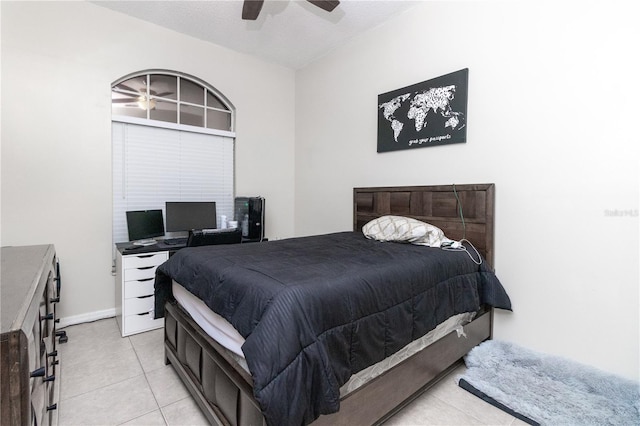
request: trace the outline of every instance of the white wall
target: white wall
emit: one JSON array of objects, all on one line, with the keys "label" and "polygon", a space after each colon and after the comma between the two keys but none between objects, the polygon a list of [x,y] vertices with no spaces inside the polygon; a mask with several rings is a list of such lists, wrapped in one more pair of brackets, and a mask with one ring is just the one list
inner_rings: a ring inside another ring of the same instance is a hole
[{"label": "white wall", "polygon": [[[351,229],[353,186],[496,183],[496,271],[512,298],[514,313],[498,312],[495,336],[544,352],[558,354],[628,377],[639,378],[638,269],[639,136],[635,128],[638,116],[637,43],[640,39],[638,2],[426,2],[356,39],[296,73],[296,146],[295,231],[301,235]],[[468,143],[376,154],[377,95],[467,67],[469,71]],[[632,210],[633,216],[608,216],[606,212]]]},{"label": "white wall", "polygon": [[[640,144],[634,124],[638,116],[638,86],[635,80],[638,7],[632,2],[429,2],[356,39],[295,74],[288,70],[83,2],[0,2],[2,47],[1,245],[55,243],[62,262],[64,286],[61,316],[71,317],[114,308],[114,291],[111,273],[111,184],[110,83],[134,71],[155,68],[177,70],[202,78],[225,94],[238,108],[236,170],[238,195],[260,194],[267,198],[268,237],[283,237],[350,229],[353,186],[495,182],[497,187],[496,270],[512,298],[515,312],[497,314],[496,337],[585,362],[625,376],[638,378],[638,255],[638,216],[607,216],[607,210],[638,210]],[[470,68],[468,143],[381,154],[376,153],[377,95],[466,67]]]},{"label": "white wall", "polygon": [[111,82],[138,70],[163,69],[179,71],[198,77],[220,90],[237,107],[236,172],[236,194],[241,195],[263,195],[267,201],[267,237],[285,237],[293,235],[293,160],[294,122],[281,117],[294,117],[294,71],[173,32],[86,2],[1,2],[2,33],[2,240],[2,246],[54,243],[61,261],[64,290],[59,312],[64,319],[114,309],[114,278],[111,274],[112,181],[111,168]]}]

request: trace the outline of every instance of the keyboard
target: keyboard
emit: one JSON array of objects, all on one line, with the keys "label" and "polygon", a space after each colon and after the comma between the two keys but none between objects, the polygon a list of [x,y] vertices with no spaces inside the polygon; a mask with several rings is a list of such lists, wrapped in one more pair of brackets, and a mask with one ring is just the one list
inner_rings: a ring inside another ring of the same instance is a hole
[{"label": "keyboard", "polygon": [[181,237],[179,238],[170,238],[162,240],[166,245],[186,245],[188,237]]},{"label": "keyboard", "polygon": [[157,244],[157,241],[153,239],[143,239],[141,240],[137,240],[133,242],[133,245],[138,246],[148,246]]}]

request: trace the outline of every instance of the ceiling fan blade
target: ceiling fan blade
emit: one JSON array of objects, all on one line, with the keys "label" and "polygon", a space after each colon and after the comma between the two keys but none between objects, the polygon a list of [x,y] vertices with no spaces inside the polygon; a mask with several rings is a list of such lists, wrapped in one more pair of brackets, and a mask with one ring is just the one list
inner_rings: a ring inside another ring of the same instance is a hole
[{"label": "ceiling fan blade", "polygon": [[167,92],[156,93],[152,93],[151,92],[152,96],[165,97],[165,96],[173,94],[174,92],[167,91]]},{"label": "ceiling fan blade", "polygon": [[242,20],[256,20],[262,8],[264,0],[244,0],[242,14]]},{"label": "ceiling fan blade", "polygon": [[132,103],[137,101],[137,99],[133,98],[123,98],[121,99],[112,99],[112,103]]},{"label": "ceiling fan blade", "polygon": [[314,5],[328,12],[330,12],[334,10],[340,3],[340,1],[336,0],[306,0],[308,1]]},{"label": "ceiling fan blade", "polygon": [[116,87],[120,89],[129,91],[134,92],[138,92],[138,90],[131,88],[131,87],[121,83],[116,86]]}]

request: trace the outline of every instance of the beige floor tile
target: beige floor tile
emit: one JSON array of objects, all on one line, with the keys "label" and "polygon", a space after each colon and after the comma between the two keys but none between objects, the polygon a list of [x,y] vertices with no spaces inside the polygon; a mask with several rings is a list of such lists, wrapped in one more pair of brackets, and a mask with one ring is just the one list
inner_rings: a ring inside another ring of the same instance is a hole
[{"label": "beige floor tile", "polygon": [[[70,343],[66,343],[64,349],[60,352],[62,357],[65,361],[70,366],[87,362],[92,362],[100,364],[121,353],[134,350],[127,338],[118,337],[114,339],[107,339],[101,340],[97,337],[95,342],[89,342],[80,344]],[[58,345],[59,352],[62,345]]]},{"label": "beige floor tile", "polygon": [[130,336],[131,343],[145,372],[149,372],[161,368],[165,367],[164,358],[164,352],[163,329],[159,329]]},{"label": "beige floor tile", "polygon": [[187,389],[182,383],[180,379],[171,365],[169,365],[146,373],[149,384],[159,406],[163,407],[190,396]]},{"label": "beige floor tile", "polygon": [[433,396],[427,392],[407,406],[406,408],[394,416],[385,423],[386,426],[447,425],[483,425],[483,423],[477,419]]},{"label": "beige floor tile", "polygon": [[127,379],[142,375],[143,371],[135,353],[132,348],[124,350],[119,350],[113,353],[105,352],[99,357],[95,359],[78,363],[69,362],[64,358],[64,362],[60,364],[62,368],[60,397],[61,401],[88,392],[123,381]]},{"label": "beige floor tile", "polygon": [[164,328],[159,328],[161,329],[157,329],[141,333],[136,334],[129,336],[133,345],[138,346],[150,344],[155,342],[156,344],[158,341],[162,342],[164,338]]},{"label": "beige floor tile", "polygon": [[100,364],[107,361],[122,351],[132,350],[132,346],[128,338],[121,337],[114,319],[112,318],[89,323],[76,325],[65,328],[69,339],[67,343],[56,345],[66,366],[69,367],[82,363],[91,361]]},{"label": "beige floor tile", "polygon": [[479,420],[484,424],[495,425],[509,425],[513,422],[514,417],[507,413],[482,400],[469,392],[459,387],[458,383],[458,379],[466,370],[465,366],[457,369],[451,374],[446,377],[433,388],[429,394]]},{"label": "beige floor tile", "polygon": [[117,425],[155,411],[159,408],[152,394],[144,375],[139,376],[74,397],[60,402],[59,424],[63,426],[72,425]]},{"label": "beige floor tile", "polygon": [[162,414],[159,409],[152,412],[142,416],[121,424],[121,426],[166,426],[166,423]]},{"label": "beige floor tile", "polygon": [[176,402],[167,406],[161,408],[168,426],[181,426],[185,425],[196,426],[208,426],[209,423],[193,399],[189,397]]}]

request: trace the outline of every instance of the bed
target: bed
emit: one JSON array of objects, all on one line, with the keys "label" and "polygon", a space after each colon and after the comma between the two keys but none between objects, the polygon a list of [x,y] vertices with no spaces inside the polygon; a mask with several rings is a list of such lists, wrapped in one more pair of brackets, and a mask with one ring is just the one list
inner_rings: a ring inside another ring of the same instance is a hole
[{"label": "bed", "polygon": [[[247,425],[274,424],[373,424],[382,422],[448,373],[471,348],[492,336],[493,306],[510,309],[508,297],[492,272],[493,256],[494,184],[356,188],[353,192],[354,207],[353,232],[247,245],[184,249],[158,269],[156,280],[156,316],[165,316],[165,360],[172,365],[211,424]],[[426,248],[406,244],[380,243],[365,239],[359,231],[365,223],[384,215],[411,217],[438,226],[450,239],[471,241],[485,260],[477,269],[435,281],[433,288],[420,287],[425,279],[421,272],[389,287],[388,275],[399,276],[409,267],[400,263],[403,258],[410,263],[433,262],[433,268],[449,272],[448,259],[455,257],[455,262],[469,268],[465,253],[451,254],[430,247],[429,257],[415,254]],[[212,338],[175,299],[171,290],[177,284],[183,285],[231,323],[246,340],[242,345],[248,366],[231,350]],[[470,312],[475,319],[438,339],[355,389],[343,390],[352,373],[381,362],[404,346],[433,332],[448,318]],[[318,307],[307,307],[307,300],[323,297],[331,291],[339,289],[322,302],[328,314]],[[282,298],[295,300],[285,308],[273,294],[281,294],[279,286],[295,289]],[[358,271],[356,291],[344,286],[355,264]],[[443,293],[447,302],[436,305],[423,294]],[[315,282],[312,287],[303,287],[293,279],[299,271],[305,271],[300,280]],[[288,264],[272,266],[264,260],[264,256],[287,260]],[[199,282],[211,275],[218,277],[211,290]],[[219,271],[206,272],[210,263],[229,264]],[[360,257],[360,247],[377,253],[374,258]],[[405,316],[414,322],[410,333],[400,323]],[[296,337],[274,334],[274,330],[291,329]],[[368,297],[363,289],[377,294],[384,290],[381,298]],[[235,268],[242,256],[250,267]],[[316,268],[321,274],[307,279],[307,272]],[[353,303],[351,299],[364,293],[367,300]],[[414,309],[433,305],[434,316],[424,314],[430,309]],[[442,286],[444,281],[461,290],[457,292]],[[229,275],[232,269],[242,269],[238,277]],[[466,276],[480,277],[480,285]],[[266,285],[255,286],[266,276]],[[394,260],[383,267],[386,257]],[[273,326],[264,332],[265,323]],[[292,286],[281,284],[292,280]],[[460,205],[465,219],[460,218]]]}]

